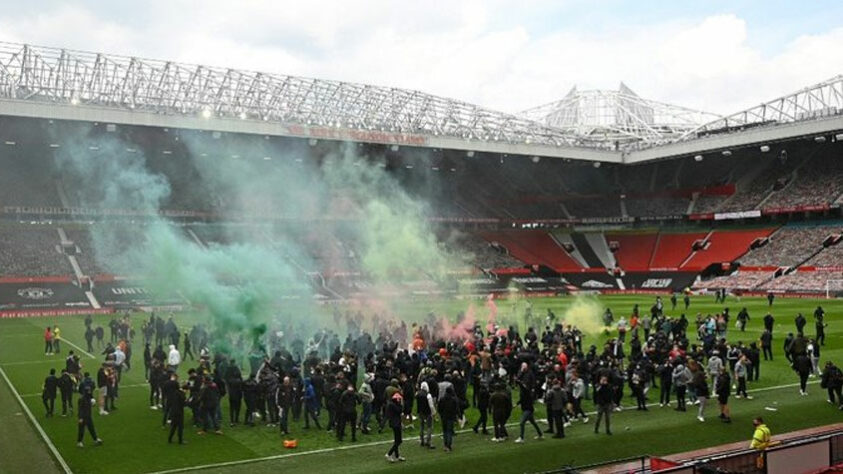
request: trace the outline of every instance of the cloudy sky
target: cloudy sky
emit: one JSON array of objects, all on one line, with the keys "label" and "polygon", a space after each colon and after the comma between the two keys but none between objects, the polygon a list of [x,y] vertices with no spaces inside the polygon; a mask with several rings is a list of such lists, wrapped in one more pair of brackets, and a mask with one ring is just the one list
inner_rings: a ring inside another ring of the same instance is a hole
[{"label": "cloudy sky", "polygon": [[512,112],[561,98],[574,84],[581,89],[616,88],[621,80],[643,97],[719,113],[733,112],[843,73],[843,2],[838,0],[794,1],[624,1],[602,0],[443,1],[381,0],[323,2],[312,1],[150,0],[142,2],[88,1],[28,1],[24,9],[19,2],[0,0],[4,12],[0,20],[0,40],[247,69],[416,89]]}]

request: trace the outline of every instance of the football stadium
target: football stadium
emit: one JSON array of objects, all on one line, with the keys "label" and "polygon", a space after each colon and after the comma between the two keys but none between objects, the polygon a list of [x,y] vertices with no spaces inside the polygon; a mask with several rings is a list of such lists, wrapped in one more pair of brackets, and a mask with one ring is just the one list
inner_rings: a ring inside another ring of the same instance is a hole
[{"label": "football stadium", "polygon": [[638,94],[628,82],[608,90],[575,86],[554,101],[512,113],[418,90],[281,74],[57,47],[0,42],[0,473],[344,472],[615,473],[817,473],[843,470],[843,370],[843,75],[824,77],[725,116]]}]

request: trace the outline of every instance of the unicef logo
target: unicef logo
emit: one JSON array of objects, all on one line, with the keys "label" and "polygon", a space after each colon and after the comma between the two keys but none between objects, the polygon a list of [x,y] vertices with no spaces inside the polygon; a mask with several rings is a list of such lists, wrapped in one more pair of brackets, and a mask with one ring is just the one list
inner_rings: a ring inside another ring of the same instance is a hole
[{"label": "unicef logo", "polygon": [[20,297],[27,299],[36,300],[41,300],[48,299],[53,296],[54,293],[53,290],[46,288],[39,288],[31,287],[18,290],[17,293]]}]

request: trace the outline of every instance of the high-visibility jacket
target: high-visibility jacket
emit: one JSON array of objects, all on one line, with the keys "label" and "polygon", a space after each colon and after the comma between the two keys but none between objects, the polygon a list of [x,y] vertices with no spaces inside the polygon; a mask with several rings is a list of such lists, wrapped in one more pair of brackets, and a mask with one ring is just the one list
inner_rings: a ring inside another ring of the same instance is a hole
[{"label": "high-visibility jacket", "polygon": [[771,433],[768,427],[764,424],[760,424],[755,430],[751,444],[751,448],[759,450],[764,450],[769,446],[771,438]]}]

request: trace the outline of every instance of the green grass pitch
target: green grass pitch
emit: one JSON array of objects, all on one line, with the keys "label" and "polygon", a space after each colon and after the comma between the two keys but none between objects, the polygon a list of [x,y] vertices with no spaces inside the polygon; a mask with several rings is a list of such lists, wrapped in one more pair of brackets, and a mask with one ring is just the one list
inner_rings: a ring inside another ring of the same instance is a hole
[{"label": "green grass pitch", "polygon": [[[84,449],[75,446],[75,418],[45,417],[40,395],[41,385],[50,368],[62,369],[71,342],[84,348],[82,317],[40,318],[0,320],[0,367],[70,469],[78,473],[119,472],[123,474],[167,471],[202,466],[205,472],[231,472],[247,470],[253,473],[290,471],[361,473],[394,471],[409,472],[452,472],[459,469],[478,469],[482,472],[532,472],[644,454],[668,454],[749,439],[754,415],[764,415],[774,434],[838,422],[843,413],[825,402],[826,394],[813,378],[806,397],[798,396],[797,377],[788,366],[780,348],[785,334],[794,330],[793,317],[800,311],[808,317],[807,336],[813,337],[812,311],[819,303],[827,310],[827,342],[821,353],[821,364],[828,360],[843,364],[843,300],[778,299],[771,310],[776,318],[773,362],[761,362],[761,380],[748,386],[754,400],[731,399],[733,424],[718,423],[716,403],[710,400],[705,423],[699,423],[693,410],[683,413],[655,406],[648,412],[625,411],[612,417],[614,436],[594,435],[593,426],[574,423],[563,440],[532,441],[532,432],[525,444],[491,443],[489,437],[461,431],[455,439],[453,453],[419,448],[416,430],[406,431],[401,453],[408,461],[395,466],[383,460],[392,437],[388,433],[360,436],[357,443],[339,443],[328,432],[305,431],[300,423],[291,422],[291,435],[299,441],[298,449],[284,449],[277,428],[223,427],[224,435],[200,437],[186,427],[187,446],[167,445],[167,433],[161,427],[161,413],[148,408],[148,386],[144,383],[141,345],[136,341],[133,370],[123,374],[117,411],[106,417],[94,415],[95,426],[106,444],[93,448],[88,438]],[[48,448],[4,381],[0,381],[0,443],[3,453],[0,472],[60,472],[60,466],[51,460]],[[746,298],[740,302],[731,297],[726,304],[734,316],[743,305],[748,308],[752,318],[744,334],[730,326],[729,340],[757,341],[767,306],[766,299]],[[452,314],[465,308],[466,302],[452,301],[406,303],[401,313],[420,320],[431,307]],[[654,298],[646,295],[602,296],[599,302],[612,308],[615,314],[627,316],[635,302],[648,309]],[[58,322],[65,342],[61,355],[44,356],[42,334],[44,327]],[[533,299],[533,313],[542,315],[549,306],[559,315],[571,301],[569,297]],[[694,296],[688,316],[721,310],[711,296]],[[179,326],[190,326],[197,315],[176,315]],[[584,345],[600,344],[607,336],[588,334]],[[82,355],[87,370],[95,373],[97,359]],[[504,323],[511,310],[511,302],[498,304]],[[110,316],[95,316],[95,324],[105,325]],[[545,417],[545,407],[538,405],[537,418]],[[468,409],[469,423],[477,417],[476,410]],[[142,315],[137,315],[134,327],[139,328]],[[509,422],[517,422],[519,414],[516,410]],[[628,398],[623,401],[627,408],[635,403]],[[587,401],[583,407],[590,412],[593,404]],[[224,419],[228,400],[223,399]],[[658,396],[650,393],[652,403]]]}]

